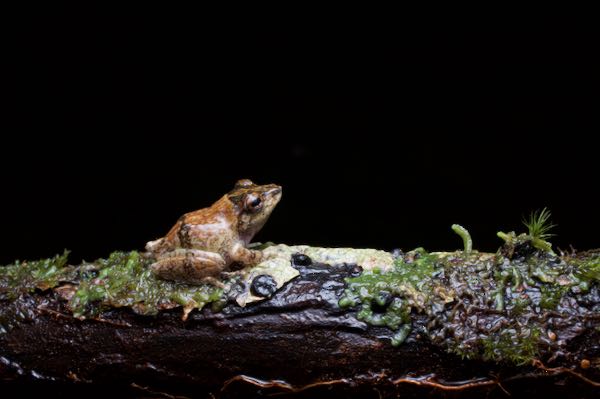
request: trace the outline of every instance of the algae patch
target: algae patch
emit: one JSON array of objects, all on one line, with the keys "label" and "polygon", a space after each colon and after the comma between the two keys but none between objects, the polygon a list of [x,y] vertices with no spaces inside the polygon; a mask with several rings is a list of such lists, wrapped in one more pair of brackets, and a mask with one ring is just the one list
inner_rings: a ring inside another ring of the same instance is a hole
[{"label": "algae patch", "polygon": [[187,313],[195,308],[200,309],[206,304],[220,300],[223,294],[223,289],[207,285],[194,286],[165,281],[156,278],[147,265],[151,262],[144,258],[137,252],[114,252],[107,258],[76,266],[67,265],[68,251],[62,255],[36,261],[17,262],[0,268],[0,298],[12,300],[37,289],[44,290],[56,288],[65,283],[60,293],[69,300],[67,305],[75,317],[83,318],[94,316],[111,307],[130,307],[138,314],[156,314],[159,310],[171,308],[181,305]]},{"label": "algae patch", "polygon": [[451,302],[454,295],[441,287],[433,288],[433,279],[440,269],[440,265],[437,261],[437,257],[420,248],[410,252],[406,256],[396,259],[393,270],[383,273],[377,269],[365,272],[357,277],[346,279],[348,287],[339,301],[340,307],[344,308],[358,306],[357,318],[374,326],[385,326],[396,332],[391,342],[394,346],[398,345],[406,339],[411,330],[410,324],[411,320],[410,315],[412,311],[423,312],[432,297],[436,297],[444,302]]},{"label": "algae patch", "polygon": [[9,265],[0,267],[0,298],[15,299],[22,294],[32,292],[36,289],[44,290],[55,287],[62,281],[69,281],[77,277],[77,271],[75,267],[67,266],[68,251],[64,251],[63,255],[57,255],[51,258],[34,261],[18,261]]},{"label": "algae patch", "polygon": [[201,285],[195,286],[167,281],[156,278],[148,266],[150,261],[144,258],[137,252],[114,252],[106,259],[100,259],[90,264],[85,264],[80,267],[88,272],[89,277],[81,280],[68,305],[76,317],[83,317],[97,314],[103,310],[113,307],[130,307],[137,313],[147,315],[157,314],[159,310],[172,308],[179,305],[183,306],[186,312],[196,309],[202,309],[206,304],[217,301],[222,297],[223,289],[209,285]]}]

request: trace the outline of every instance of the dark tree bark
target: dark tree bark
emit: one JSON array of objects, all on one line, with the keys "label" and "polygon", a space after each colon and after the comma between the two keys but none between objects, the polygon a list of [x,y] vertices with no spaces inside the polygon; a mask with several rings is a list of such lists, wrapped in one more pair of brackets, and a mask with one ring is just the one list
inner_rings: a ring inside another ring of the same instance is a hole
[{"label": "dark tree bark", "polygon": [[110,309],[94,319],[81,320],[73,317],[57,290],[37,291],[14,300],[4,299],[0,306],[0,320],[6,328],[0,335],[0,375],[3,391],[10,389],[47,396],[109,395],[115,397],[167,397],[181,395],[188,397],[250,397],[277,393],[297,397],[338,397],[359,396],[444,397],[450,391],[457,397],[524,397],[535,397],[544,394],[571,398],[592,397],[600,392],[598,361],[600,357],[600,330],[584,323],[580,334],[568,343],[569,359],[576,359],[578,364],[561,362],[560,358],[550,365],[537,361],[519,366],[503,362],[463,359],[419,333],[429,321],[425,314],[411,314],[412,331],[404,344],[394,347],[389,342],[395,333],[388,328],[369,325],[356,318],[356,308],[342,309],[337,304],[346,284],[344,279],[352,273],[352,265],[325,266],[318,265],[298,266],[301,275],[287,284],[271,298],[242,308],[232,303],[214,314],[209,308],[192,312],[186,321],[182,320],[181,309],[164,310],[154,317],[138,315],[128,308]]}]

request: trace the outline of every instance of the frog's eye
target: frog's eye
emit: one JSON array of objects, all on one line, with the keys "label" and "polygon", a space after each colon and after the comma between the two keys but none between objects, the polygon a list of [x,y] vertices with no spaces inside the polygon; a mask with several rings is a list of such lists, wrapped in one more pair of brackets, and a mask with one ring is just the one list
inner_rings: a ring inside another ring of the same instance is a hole
[{"label": "frog's eye", "polygon": [[260,197],[256,197],[256,196],[251,195],[246,198],[246,201],[245,206],[247,210],[252,212],[256,211],[260,209],[262,205],[262,201]]}]

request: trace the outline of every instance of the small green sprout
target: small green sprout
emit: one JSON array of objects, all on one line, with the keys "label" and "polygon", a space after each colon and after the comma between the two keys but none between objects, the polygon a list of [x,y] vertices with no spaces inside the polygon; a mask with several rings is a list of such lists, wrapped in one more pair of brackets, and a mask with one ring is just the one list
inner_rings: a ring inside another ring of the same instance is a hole
[{"label": "small green sprout", "polygon": [[529,235],[533,238],[544,240],[555,235],[553,234],[549,234],[548,231],[557,226],[550,223],[551,212],[546,208],[544,208],[540,211],[536,211],[530,214],[529,218],[523,220],[523,224],[528,228]]},{"label": "small green sprout", "polygon": [[467,229],[462,226],[458,224],[453,224],[451,227],[453,231],[459,235],[462,238],[464,246],[464,252],[467,256],[471,254],[472,250],[472,240],[470,234]]},{"label": "small green sprout", "polygon": [[532,240],[532,245],[537,248],[548,252],[552,252],[551,245],[547,240],[547,239],[555,235],[548,232],[556,226],[550,222],[551,213],[546,207],[530,214],[529,218],[523,220],[523,224],[528,228],[528,234]]},{"label": "small green sprout", "polygon": [[516,238],[516,236],[514,232],[505,233],[501,231],[500,231],[496,233],[498,237],[505,241],[505,243],[509,243],[513,242]]}]

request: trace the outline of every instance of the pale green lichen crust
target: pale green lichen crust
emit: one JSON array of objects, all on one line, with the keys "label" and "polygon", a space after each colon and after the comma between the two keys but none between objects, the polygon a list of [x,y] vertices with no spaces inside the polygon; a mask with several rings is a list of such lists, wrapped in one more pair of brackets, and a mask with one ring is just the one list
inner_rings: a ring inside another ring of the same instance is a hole
[{"label": "pale green lichen crust", "polygon": [[241,271],[241,282],[240,286],[245,288],[241,293],[236,296],[235,300],[238,305],[243,307],[250,303],[263,300],[266,298],[253,295],[250,289],[251,283],[256,277],[263,275],[270,275],[276,283],[277,289],[280,289],[286,283],[299,275],[298,270],[291,266],[291,255],[286,257],[284,256],[270,254],[272,257],[264,261],[253,267],[247,268]]},{"label": "pale green lichen crust", "polygon": [[394,260],[392,254],[385,251],[373,249],[341,248],[333,248],[313,247],[305,245],[299,245],[291,246],[280,244],[278,245],[269,245],[264,249],[265,255],[289,260],[292,255],[297,254],[303,254],[309,257],[314,263],[335,264],[339,264],[343,263],[360,265],[364,269],[369,270],[378,269],[381,271],[389,271],[393,269],[394,265]]}]

